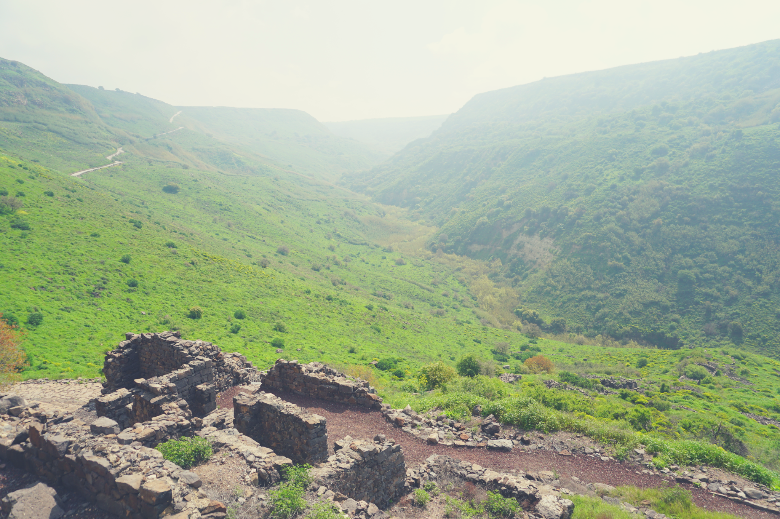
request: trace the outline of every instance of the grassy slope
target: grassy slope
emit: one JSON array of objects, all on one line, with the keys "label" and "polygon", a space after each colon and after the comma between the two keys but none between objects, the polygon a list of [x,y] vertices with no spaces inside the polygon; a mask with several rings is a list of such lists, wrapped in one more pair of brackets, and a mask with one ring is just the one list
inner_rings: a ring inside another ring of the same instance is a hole
[{"label": "grassy slope", "polygon": [[387,157],[401,150],[409,143],[415,140],[427,137],[445,121],[448,115],[437,115],[433,116],[384,118],[351,121],[331,122],[322,123],[333,133],[340,136],[350,138],[368,145],[375,149],[385,153]]},{"label": "grassy slope", "polygon": [[[185,337],[212,340],[225,349],[241,351],[263,368],[279,356],[270,341],[283,339],[286,357],[324,361],[357,369],[376,381],[391,401],[409,401],[419,366],[439,359],[451,364],[467,352],[488,360],[496,343],[507,342],[514,352],[529,340],[515,331],[482,326],[490,320],[486,295],[474,289],[476,280],[486,281],[486,264],[453,255],[436,256],[417,249],[437,230],[404,220],[404,212],[372,203],[364,197],[324,182],[287,172],[262,158],[190,129],[149,140],[143,134],[167,123],[167,112],[144,97],[102,92],[119,102],[95,105],[100,115],[119,113],[132,122],[120,130],[90,118],[93,135],[102,130],[129,138],[123,166],[74,178],[66,175],[82,160],[88,161],[106,141],[53,140],[47,149],[13,133],[38,131],[42,143],[53,133],[18,122],[0,124],[0,131],[12,127],[0,163],[0,189],[24,192],[22,213],[0,216],[1,311],[16,317],[26,330],[25,347],[32,362],[24,377],[95,376],[99,371],[104,351],[113,347],[126,331],[182,330]],[[744,360],[753,387],[729,387],[727,380],[716,379],[701,394],[685,387],[663,397],[691,408],[666,411],[657,431],[672,437],[703,437],[689,421],[722,421],[752,447],[751,454],[769,466],[778,441],[776,429],[759,425],[739,414],[735,402],[748,403],[747,411],[780,419],[772,385],[778,366],[758,356]],[[624,364],[635,365],[639,356],[647,355],[651,363],[640,373],[652,388],[674,379],[669,352],[580,346],[543,340],[543,351],[564,369],[634,373]],[[553,410],[609,409],[626,412],[647,406],[613,397],[578,400],[565,409],[560,391],[545,390],[533,394]],[[400,358],[403,380],[366,368],[368,361],[390,355]],[[584,354],[605,364],[597,367],[567,366]],[[615,428],[631,428],[615,414],[597,417]],[[29,314],[39,312],[45,317],[39,326],[24,325]],[[191,306],[202,307],[202,319],[186,317]],[[182,187],[176,195],[161,191],[168,182]],[[51,170],[40,164],[60,164],[66,171]],[[10,226],[22,220],[31,227],[27,230]],[[233,317],[237,309],[246,311],[246,320]],[[282,244],[290,249],[288,256],[276,252]],[[519,369],[519,361],[509,360],[511,369]],[[131,257],[129,264],[119,260],[125,253]],[[718,402],[738,392],[739,398]]]},{"label": "grassy slope", "polygon": [[352,186],[374,195],[377,200],[410,208],[419,218],[441,227],[441,236],[429,242],[428,247],[488,260],[500,259],[493,280],[514,288],[524,305],[540,312],[544,319],[565,318],[572,331],[646,340],[667,346],[737,343],[774,356],[780,355],[777,231],[780,217],[778,184],[780,100],[779,41],[698,56],[552,79],[476,96],[427,140],[416,142],[371,173],[350,176]]}]

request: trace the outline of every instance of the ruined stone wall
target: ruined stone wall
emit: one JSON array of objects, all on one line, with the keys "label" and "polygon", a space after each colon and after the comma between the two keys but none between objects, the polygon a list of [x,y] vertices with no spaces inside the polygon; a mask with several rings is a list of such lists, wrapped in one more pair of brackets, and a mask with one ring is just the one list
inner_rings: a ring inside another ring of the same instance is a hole
[{"label": "ruined stone wall", "polygon": [[107,394],[122,388],[130,389],[134,387],[136,379],[148,379],[165,375],[197,360],[202,361],[211,360],[214,371],[214,381],[217,392],[236,385],[246,384],[257,378],[257,371],[245,357],[237,353],[223,353],[218,346],[204,341],[195,341],[181,340],[179,332],[163,332],[152,334],[126,334],[126,340],[122,342],[113,350],[106,355],[103,371],[106,378],[103,393]]},{"label": "ruined stone wall", "polygon": [[262,379],[263,385],[275,389],[325,400],[376,409],[380,409],[382,400],[365,380],[351,378],[320,363],[301,364],[297,361],[287,361],[280,358]]},{"label": "ruined stone wall", "polygon": [[99,418],[90,427],[77,420],[67,420],[65,415],[44,424],[31,419],[27,425],[19,425],[13,434],[0,439],[0,459],[35,474],[50,484],[66,487],[80,493],[103,509],[119,516],[140,519],[158,518],[176,500],[193,491],[182,477],[185,473],[182,468],[163,459],[161,453],[153,449],[157,444],[170,438],[192,433],[193,425],[176,407],[166,405],[163,418],[141,424],[134,430],[128,429],[118,434],[120,426],[106,418]]},{"label": "ruined stone wall", "polygon": [[241,393],[234,397],[234,425],[236,429],[265,447],[272,449],[278,454],[288,457],[295,463],[316,463],[328,459],[326,419],[269,394],[259,392],[251,395]]},{"label": "ruined stone wall", "polygon": [[312,469],[312,475],[316,482],[357,501],[367,501],[383,508],[403,494],[406,475],[406,465],[401,446],[378,436],[375,441],[365,440],[354,440],[348,436],[335,443],[336,453],[328,459],[328,462]]}]

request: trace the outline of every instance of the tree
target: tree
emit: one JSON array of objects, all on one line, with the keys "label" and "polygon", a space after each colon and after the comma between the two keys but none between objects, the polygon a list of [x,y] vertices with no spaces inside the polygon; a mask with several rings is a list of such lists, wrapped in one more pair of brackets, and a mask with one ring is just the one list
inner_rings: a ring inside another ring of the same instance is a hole
[{"label": "tree", "polygon": [[427,390],[432,390],[453,379],[456,375],[455,369],[446,365],[442,362],[438,362],[423,366],[420,370],[420,385],[424,387]]},{"label": "tree", "polygon": [[10,326],[0,313],[0,388],[13,383],[19,380],[21,371],[26,365],[24,352],[20,347],[22,335],[16,326]]},{"label": "tree", "polygon": [[457,363],[456,368],[459,375],[466,377],[474,377],[480,374],[480,365],[478,360],[472,355],[463,356]]},{"label": "tree", "polygon": [[556,334],[565,333],[567,329],[566,320],[563,318],[553,318],[550,322],[549,328],[551,332]]},{"label": "tree", "polygon": [[531,371],[531,373],[537,374],[542,372],[551,373],[554,371],[554,365],[552,361],[546,357],[542,355],[537,355],[528,359],[524,362],[525,366]]},{"label": "tree", "polygon": [[171,194],[175,194],[179,192],[180,188],[179,184],[173,183],[168,183],[167,185],[162,188],[164,192]]}]

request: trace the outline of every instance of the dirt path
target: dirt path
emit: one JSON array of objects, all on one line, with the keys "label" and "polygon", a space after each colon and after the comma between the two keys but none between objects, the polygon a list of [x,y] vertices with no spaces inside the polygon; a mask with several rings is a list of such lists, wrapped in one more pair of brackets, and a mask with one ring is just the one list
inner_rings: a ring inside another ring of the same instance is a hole
[{"label": "dirt path", "polygon": [[[565,456],[549,451],[522,452],[516,449],[509,453],[477,449],[467,449],[438,445],[428,445],[421,440],[389,424],[379,412],[342,404],[322,401],[287,393],[273,392],[291,403],[311,410],[327,419],[329,446],[331,450],[335,441],[347,435],[357,438],[372,438],[377,434],[383,434],[402,445],[407,465],[414,466],[433,454],[440,454],[467,461],[501,472],[508,472],[514,469],[526,472],[555,471],[565,480],[574,476],[587,483],[605,483],[613,486],[630,485],[645,488],[674,485],[674,478],[640,473],[641,466],[613,461],[602,461],[597,458],[574,456]],[[777,519],[777,515],[760,511],[743,504],[734,502],[689,485],[683,485],[693,493],[694,503],[708,510],[724,512],[751,519]]]},{"label": "dirt path", "polygon": [[[71,174],[71,176],[79,176],[86,173],[122,164],[122,161],[114,161],[113,163],[106,165],[98,167],[88,169],[84,170]],[[123,147],[119,147],[116,152],[106,157],[110,161],[120,154],[124,153]]]},{"label": "dirt path", "polygon": [[181,114],[183,112],[180,110],[171,117],[169,122],[172,123],[173,123],[174,118]]},{"label": "dirt path", "polygon": [[185,127],[181,126],[173,130],[154,135],[154,138],[164,135],[173,133],[180,130],[184,128]]}]

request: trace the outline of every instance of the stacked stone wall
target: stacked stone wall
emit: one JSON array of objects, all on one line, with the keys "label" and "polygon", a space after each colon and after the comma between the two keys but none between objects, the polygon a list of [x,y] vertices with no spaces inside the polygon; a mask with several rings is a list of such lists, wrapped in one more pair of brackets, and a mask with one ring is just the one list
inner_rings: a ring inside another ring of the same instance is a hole
[{"label": "stacked stone wall", "polygon": [[288,457],[295,463],[315,463],[323,461],[328,458],[326,419],[270,394],[259,392],[251,395],[240,393],[234,397],[234,425],[237,430],[255,441],[262,446],[270,448],[278,454]]},{"label": "stacked stone wall", "polygon": [[296,394],[331,401],[375,409],[380,409],[382,400],[376,393],[376,390],[363,380],[349,377],[320,363],[301,364],[297,361],[287,361],[280,358],[275,364],[262,378],[263,385],[276,390],[292,392]]},{"label": "stacked stone wall", "polygon": [[348,436],[335,443],[336,452],[327,462],[311,470],[316,482],[334,491],[339,492],[357,501],[363,501],[386,507],[404,493],[405,479],[407,474],[405,461],[401,446],[378,436],[374,441],[366,440],[354,440]]},{"label": "stacked stone wall", "polygon": [[182,468],[163,459],[161,453],[153,449],[157,444],[170,438],[193,433],[193,424],[181,411],[172,406],[164,406],[164,412],[153,421],[140,424],[134,429],[128,429],[118,434],[118,424],[106,418],[100,418],[90,426],[64,416],[59,417],[60,423],[31,421],[26,425],[19,424],[14,433],[0,439],[0,459],[36,475],[48,483],[76,491],[93,501],[102,509],[122,517],[138,519],[159,518],[178,499],[193,491],[181,477],[186,473]]}]

